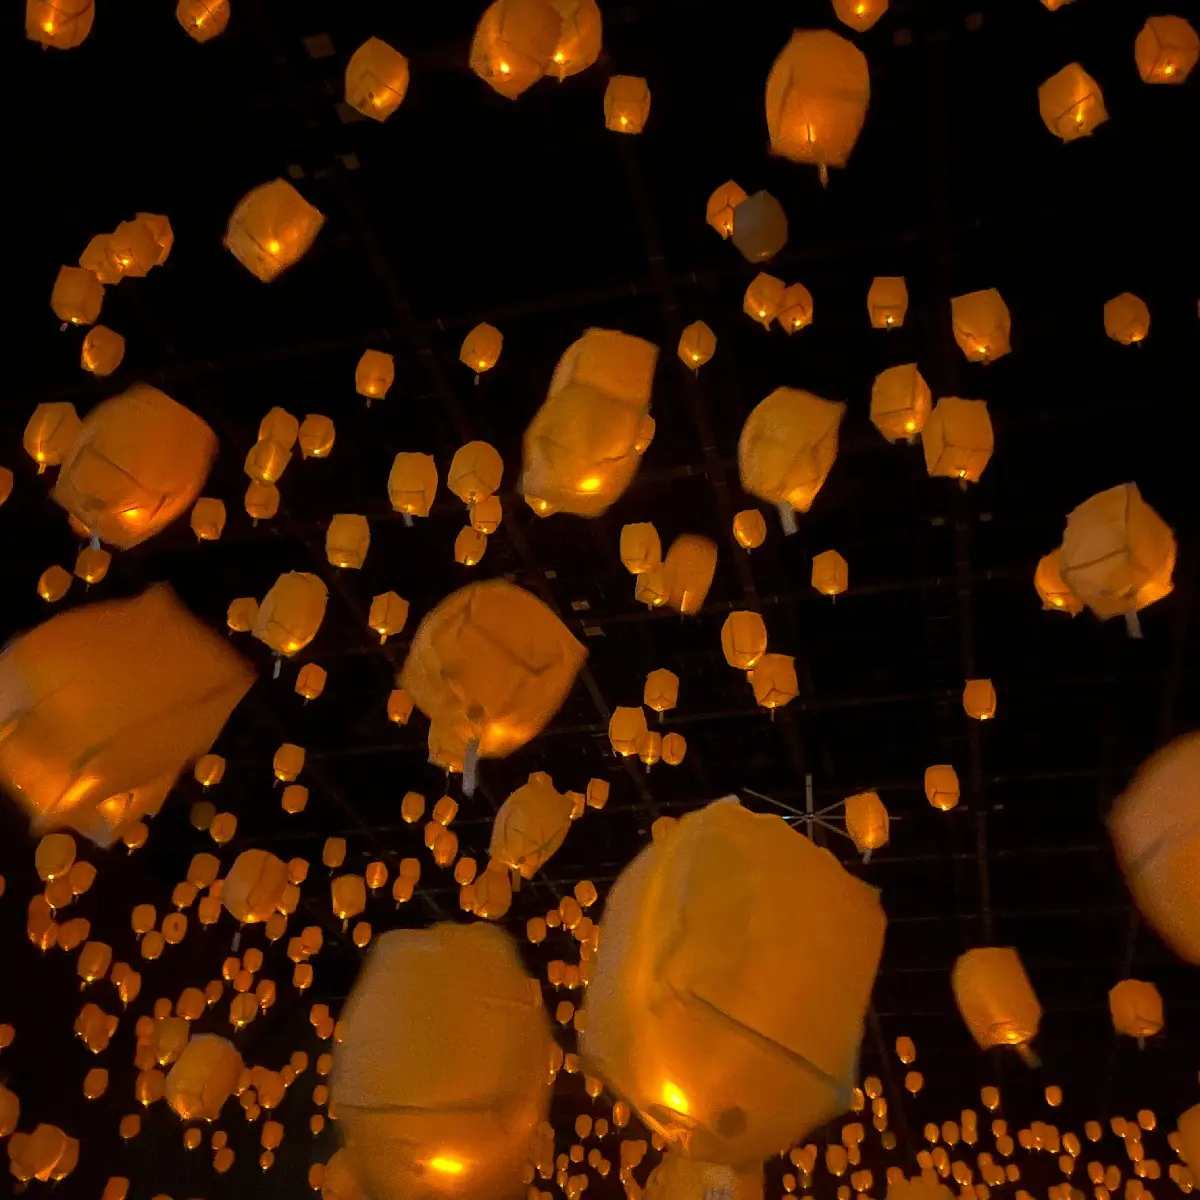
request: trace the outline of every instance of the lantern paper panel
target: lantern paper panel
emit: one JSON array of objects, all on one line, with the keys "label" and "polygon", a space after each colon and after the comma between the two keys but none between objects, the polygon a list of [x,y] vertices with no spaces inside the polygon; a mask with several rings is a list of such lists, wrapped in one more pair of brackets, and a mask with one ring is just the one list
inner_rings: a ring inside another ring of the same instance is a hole
[{"label": "lantern paper panel", "polygon": [[944,396],[937,403],[920,433],[928,474],[932,477],[946,477],[968,482],[978,482],[990,459],[994,448],[994,434],[986,401]]},{"label": "lantern paper panel", "polygon": [[270,282],[301,259],[311,247],[325,220],[324,215],[306,201],[292,185],[283,179],[276,179],[252,189],[239,201],[229,219],[223,244],[250,273],[263,282]]},{"label": "lantern paper panel", "polygon": [[790,388],[777,388],[748,415],[739,439],[738,458],[742,486],[749,493],[769,503],[790,506],[797,511],[808,512],[836,459],[838,428],[846,410],[844,403],[827,401],[808,392]]},{"label": "lantern paper panel", "polygon": [[347,65],[345,75],[345,101],[352,108],[370,119],[382,122],[395,112],[405,97],[409,81],[409,65],[404,55],[379,38],[371,37],[356,49]]},{"label": "lantern paper panel", "polygon": [[721,235],[723,239],[727,239],[732,235],[734,224],[734,212],[739,205],[747,199],[747,194],[735,181],[730,180],[713,191],[706,204],[706,222]]},{"label": "lantern paper panel", "polygon": [[1102,92],[1097,82],[1077,63],[1071,63],[1041,84],[1038,90],[1039,111],[1047,128],[1065,143],[1090,135],[1108,119]]},{"label": "lantern paper panel", "polygon": [[1188,22],[1182,17],[1167,15],[1149,17],[1135,40],[1134,55],[1139,74],[1144,82],[1155,84],[1182,84],[1195,66],[1200,54],[1200,37]]}]

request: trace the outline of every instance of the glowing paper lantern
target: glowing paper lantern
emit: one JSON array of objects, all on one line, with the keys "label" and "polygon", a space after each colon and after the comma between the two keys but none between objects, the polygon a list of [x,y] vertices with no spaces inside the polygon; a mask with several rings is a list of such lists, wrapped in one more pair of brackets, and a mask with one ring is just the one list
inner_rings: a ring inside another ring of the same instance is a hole
[{"label": "glowing paper lantern", "polygon": [[716,544],[712,540],[699,535],[683,534],[676,538],[669,549],[663,563],[667,593],[666,603],[686,616],[700,612],[714,577],[718,553]]},{"label": "glowing paper lantern", "polygon": [[931,410],[931,395],[930,390],[915,363],[888,368],[877,376],[872,387],[870,415],[872,422],[884,437],[893,442],[903,438],[912,438],[924,429]]},{"label": "glowing paper lantern", "polygon": [[315,636],[324,617],[328,594],[326,586],[318,576],[301,572],[289,572],[279,577],[259,607],[252,631],[255,637],[278,654],[290,656],[305,648]]},{"label": "glowing paper lantern", "polygon": [[845,828],[859,852],[868,855],[874,850],[885,846],[889,839],[889,817],[886,807],[876,792],[865,792],[848,797],[845,801]]},{"label": "glowing paper lantern", "polygon": [[1115,1031],[1143,1042],[1145,1038],[1157,1035],[1164,1027],[1162,998],[1155,986],[1151,983],[1133,979],[1125,979],[1116,984],[1108,993],[1110,1011]]},{"label": "glowing paper lantern", "polygon": [[730,666],[743,670],[750,670],[766,651],[768,642],[765,624],[759,614],[746,611],[734,611],[729,614],[722,627],[721,638],[723,653]]},{"label": "glowing paper lantern", "polygon": [[485,322],[477,325],[468,333],[462,344],[459,355],[460,361],[473,370],[478,375],[493,368],[497,362],[503,347],[503,335],[497,328]]},{"label": "glowing paper lantern", "polygon": [[813,317],[813,300],[811,294],[804,285],[797,283],[787,287],[784,292],[780,311],[777,318],[781,327],[789,334],[799,331],[812,323]]},{"label": "glowing paper lantern", "polygon": [[873,328],[891,329],[902,326],[907,312],[909,298],[905,278],[901,277],[878,276],[874,278],[868,291],[867,304],[871,324]]},{"label": "glowing paper lantern", "polygon": [[994,434],[986,402],[945,396],[938,401],[921,431],[921,438],[928,474],[932,477],[946,477],[968,482],[978,482],[990,459],[994,448]]},{"label": "glowing paper lantern", "polygon": [[105,377],[111,374],[120,364],[124,356],[125,348],[125,339],[121,335],[103,325],[95,325],[87,334],[81,347],[81,365],[83,369],[98,377]]},{"label": "glowing paper lantern", "polygon": [[280,494],[275,484],[252,480],[247,489],[244,501],[245,512],[252,517],[255,526],[260,519],[270,519],[276,515],[280,501]]},{"label": "glowing paper lantern", "polygon": [[231,10],[229,0],[179,0],[176,9],[176,19],[185,31],[197,42],[204,43],[223,32],[227,25]]},{"label": "glowing paper lantern", "polygon": [[695,1200],[716,1193],[729,1200],[763,1200],[764,1191],[763,1172],[761,1164],[745,1170],[736,1170],[732,1167],[695,1161],[679,1150],[672,1148],[667,1151],[647,1179],[643,1194],[644,1200]]},{"label": "glowing paper lantern", "polygon": [[470,51],[471,70],[502,96],[514,100],[545,75],[553,67],[553,59],[562,31],[562,19],[550,0],[495,0],[484,12],[476,29]]},{"label": "glowing paper lantern", "polygon": [[1010,352],[1011,318],[1007,307],[997,289],[987,289],[953,297],[951,303],[953,336],[968,361],[985,365]]},{"label": "glowing paper lantern", "polygon": [[1110,338],[1124,345],[1138,344],[1148,336],[1150,325],[1150,312],[1144,301],[1130,293],[1123,293],[1106,302],[1104,309],[1104,319],[1105,331]]},{"label": "glowing paper lantern", "polygon": [[225,1102],[234,1091],[243,1069],[243,1062],[237,1049],[227,1040],[210,1034],[198,1034],[190,1038],[166,1077],[165,1096],[168,1106],[183,1120],[216,1121]]},{"label": "glowing paper lantern", "polygon": [[1200,39],[1187,20],[1177,16],[1153,16],[1148,19],[1135,40],[1134,55],[1139,74],[1144,82],[1156,84],[1183,84],[1200,57]]},{"label": "glowing paper lantern", "polygon": [[766,520],[758,509],[747,509],[736,514],[733,521],[733,530],[736,541],[746,550],[755,549],[762,545],[766,537]]},{"label": "glowing paper lantern", "polygon": [[104,288],[92,272],[82,267],[62,266],[54,283],[50,301],[53,312],[62,322],[79,325],[91,325],[98,319],[103,302]]},{"label": "glowing paper lantern", "polygon": [[782,250],[788,240],[788,224],[787,217],[780,202],[768,191],[760,191],[741,201],[732,211],[732,241],[747,262],[756,263],[768,261]]},{"label": "glowing paper lantern", "polygon": [[767,329],[783,310],[786,288],[782,281],[766,273],[758,273],[748,286],[743,298],[743,311]]},{"label": "glowing paper lantern", "polygon": [[438,480],[437,467],[431,455],[402,451],[396,455],[388,478],[388,492],[393,511],[405,513],[406,519],[415,516],[427,517],[437,492]]},{"label": "glowing paper lantern", "polygon": [[756,701],[761,706],[770,710],[786,705],[798,695],[798,686],[793,657],[774,653],[763,653],[748,671],[748,677],[753,689]]},{"label": "glowing paper lantern", "polygon": [[225,879],[220,898],[225,907],[235,919],[244,924],[264,922],[276,911],[288,881],[286,863],[266,851],[254,849],[242,852],[233,863]]},{"label": "glowing paper lantern", "polygon": [[499,454],[490,444],[480,441],[472,441],[459,448],[453,457],[447,476],[447,487],[466,504],[488,497],[499,489],[503,472],[503,463]]},{"label": "glowing paper lantern", "polygon": [[935,765],[927,768],[924,779],[925,792],[930,805],[942,811],[949,811],[958,805],[960,794],[960,786],[956,771],[949,765]]},{"label": "glowing paper lantern", "polygon": [[641,133],[650,112],[651,96],[647,82],[644,78],[635,76],[612,75],[606,87],[603,103],[606,127],[611,131],[632,134]]},{"label": "glowing paper lantern", "polygon": [[638,747],[648,731],[644,709],[640,707],[619,706],[613,710],[609,723],[609,739],[614,752],[623,757],[630,757],[638,752]]},{"label": "glowing paper lantern", "polygon": [[93,0],[26,0],[25,28],[27,37],[47,47],[63,50],[76,47],[84,41],[90,32],[95,14]]},{"label": "glowing paper lantern", "polygon": [[716,189],[709,198],[706,207],[706,222],[726,240],[732,235],[734,220],[733,215],[736,208],[747,199],[747,193],[734,181],[730,180]]},{"label": "glowing paper lantern", "polygon": [[385,643],[387,638],[402,631],[407,621],[410,607],[408,602],[390,591],[375,596],[372,601],[368,616],[368,626],[375,632],[379,634],[381,643]]},{"label": "glowing paper lantern", "polygon": [[833,0],[834,13],[841,22],[857,32],[864,32],[872,27],[888,9],[888,0]]},{"label": "glowing paper lantern", "polygon": [[456,538],[454,546],[454,556],[456,561],[465,566],[472,567],[478,564],[486,551],[487,545],[487,536],[470,526],[465,526],[460,531]]},{"label": "glowing paper lantern", "polygon": [[1035,590],[1042,601],[1043,609],[1049,611],[1063,611],[1073,616],[1082,611],[1084,604],[1068,587],[1062,577],[1062,549],[1058,548],[1039,560],[1034,577]]},{"label": "glowing paper lantern", "polygon": [[[651,1130],[669,1144],[684,1146],[690,1158],[709,1163],[749,1163],[770,1156],[845,1109],[849,1102],[864,1017],[886,923],[874,892],[845,872],[833,857],[773,816],[752,815],[730,798],[684,816],[626,867],[608,895],[602,938],[588,989],[587,1023],[579,1039],[585,1062],[635,1106]],[[817,971],[802,969],[800,962],[821,964]]]},{"label": "glowing paper lantern", "polygon": [[334,515],[327,529],[325,545],[328,562],[337,567],[347,569],[360,569],[364,564],[370,542],[370,529],[366,518],[359,514],[348,514],[340,513]]},{"label": "glowing paper lantern", "polygon": [[996,709],[996,691],[990,679],[970,679],[965,684],[962,700],[964,709],[968,716],[978,720],[986,720],[994,717]]},{"label": "glowing paper lantern", "polygon": [[310,248],[325,220],[324,215],[306,201],[292,185],[283,179],[276,179],[252,189],[238,203],[229,219],[223,244],[245,268],[263,282],[269,282],[300,260]]},{"label": "glowing paper lantern", "polygon": [[1039,111],[1047,128],[1065,143],[1091,134],[1108,119],[1101,89],[1095,80],[1087,74],[1079,63],[1071,63],[1045,81],[1038,89]]},{"label": "glowing paper lantern", "polygon": [[307,414],[301,423],[298,432],[298,440],[303,458],[323,458],[328,456],[334,444],[335,438],[335,426],[331,419],[320,414]]},{"label": "glowing paper lantern", "polygon": [[469,518],[472,529],[484,535],[490,536],[497,530],[502,519],[502,506],[499,496],[493,495],[472,502],[469,507]]},{"label": "glowing paper lantern", "polygon": [[529,776],[528,781],[509,796],[501,806],[494,819],[489,849],[490,858],[516,871],[525,879],[531,879],[562,845],[571,823],[571,801],[556,790],[549,775],[536,771]]},{"label": "glowing paper lantern", "polygon": [[678,701],[679,677],[674,673],[664,668],[651,671],[647,676],[644,687],[643,704],[659,714],[674,708]]},{"label": "glowing paper lantern", "polygon": [[716,337],[710,327],[702,321],[696,321],[684,328],[680,338],[677,350],[678,356],[685,365],[695,370],[704,365],[712,358],[716,348]]},{"label": "glowing paper lantern", "polygon": [[1027,1047],[1037,1034],[1041,1015],[1041,1008],[1016,950],[1010,947],[983,947],[968,951],[956,960],[950,977],[956,1001],[963,1019],[979,1046],[984,1049],[1000,1046],[1012,1046],[1028,1054]]},{"label": "glowing paper lantern", "polygon": [[813,560],[811,582],[815,590],[824,595],[835,597],[848,589],[848,565],[844,557],[834,550],[829,550],[816,555]]},{"label": "glowing paper lantern", "polygon": [[59,466],[69,455],[84,426],[72,404],[65,402],[49,402],[40,404],[36,407],[25,428],[23,436],[23,449],[38,466],[38,473],[42,475],[47,467]]},{"label": "glowing paper lantern", "polygon": [[345,101],[351,108],[376,121],[384,121],[398,108],[405,96],[409,81],[409,66],[406,57],[379,38],[370,37],[356,50],[347,64],[345,76]]}]

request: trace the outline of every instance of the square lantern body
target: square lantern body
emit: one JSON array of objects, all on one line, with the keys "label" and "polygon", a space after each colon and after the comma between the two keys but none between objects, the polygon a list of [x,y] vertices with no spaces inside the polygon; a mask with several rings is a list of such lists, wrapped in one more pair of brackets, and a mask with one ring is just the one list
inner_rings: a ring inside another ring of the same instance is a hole
[{"label": "square lantern body", "polygon": [[922,432],[931,412],[931,392],[915,363],[887,368],[876,377],[872,387],[870,410],[871,421],[884,437],[893,442],[903,438],[911,438]]},{"label": "square lantern body", "polygon": [[921,431],[921,437],[928,474],[932,477],[948,477],[977,483],[990,460],[994,447],[994,434],[986,402],[945,396],[938,401]]},{"label": "square lantern body", "polygon": [[252,189],[238,202],[228,222],[223,244],[245,268],[263,282],[270,282],[306,254],[324,223],[324,215],[306,201],[292,185],[283,179],[276,179]]},{"label": "square lantern body", "polygon": [[502,96],[514,100],[544,76],[551,65],[562,30],[562,19],[550,0],[496,0],[485,9],[477,25],[470,50],[469,63],[471,70]]},{"label": "square lantern body", "polygon": [[383,122],[397,109],[404,99],[409,84],[409,66],[406,57],[380,38],[370,37],[352,54],[345,71],[345,100],[348,105],[370,119]]},{"label": "square lantern body", "polygon": [[979,1046],[984,1049],[1000,1046],[1018,1046],[1026,1044],[1036,1036],[1040,1022],[1041,1008],[1016,950],[1010,947],[982,947],[968,951],[956,960],[951,975],[952,988],[963,1019]]},{"label": "square lantern body", "polygon": [[1101,89],[1095,80],[1085,72],[1079,63],[1071,63],[1041,84],[1038,90],[1039,111],[1047,128],[1064,142],[1069,142],[1089,135],[1108,119]]},{"label": "square lantern body", "polygon": [[611,131],[632,134],[640,133],[644,128],[651,107],[651,94],[646,79],[636,76],[612,75],[608,81],[603,102],[606,128]]}]

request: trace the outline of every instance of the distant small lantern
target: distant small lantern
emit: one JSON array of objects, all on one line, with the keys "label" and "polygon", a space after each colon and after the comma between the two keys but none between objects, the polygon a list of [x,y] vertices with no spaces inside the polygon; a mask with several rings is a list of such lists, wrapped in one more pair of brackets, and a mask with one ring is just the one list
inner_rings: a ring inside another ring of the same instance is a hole
[{"label": "distant small lantern", "polygon": [[661,562],[661,543],[656,528],[650,523],[645,522],[626,525],[622,528],[620,538],[620,556],[623,564],[632,574],[639,575],[658,567]]},{"label": "distant small lantern", "polygon": [[848,564],[844,557],[835,550],[828,550],[816,555],[813,560],[811,579],[813,588],[825,596],[835,597],[845,592],[848,587]]},{"label": "distant small lantern", "polygon": [[1108,993],[1109,1005],[1114,1028],[1117,1033],[1136,1038],[1141,1045],[1146,1038],[1156,1036],[1164,1028],[1163,1003],[1161,996],[1154,984],[1133,979],[1125,979],[1116,984]]},{"label": "distant small lantern", "polygon": [[474,501],[469,506],[469,520],[472,528],[488,536],[496,532],[501,522],[503,512],[500,497],[494,494]]},{"label": "distant small lantern", "polygon": [[638,757],[648,769],[660,761],[662,750],[662,735],[656,731],[649,731],[638,741],[637,752]]},{"label": "distant small lantern", "polygon": [[623,758],[637,753],[640,741],[648,731],[645,712],[640,705],[636,707],[618,707],[612,713],[609,724],[609,740],[614,751]]},{"label": "distant small lantern", "polygon": [[994,288],[974,292],[951,298],[952,334],[968,361],[985,365],[1010,352],[1011,318],[1006,304],[998,291]]},{"label": "distant small lantern", "polygon": [[368,118],[383,122],[402,104],[409,84],[409,64],[404,55],[379,38],[371,37],[355,50],[347,65],[345,75],[345,101],[350,107]]},{"label": "distant small lantern", "polygon": [[1104,306],[1104,325],[1107,336],[1123,345],[1139,344],[1148,336],[1150,325],[1150,312],[1145,302],[1135,295],[1125,292],[1106,302]]},{"label": "distant small lantern", "polygon": [[301,667],[296,679],[295,688],[296,693],[308,701],[318,698],[324,690],[327,680],[327,673],[325,669],[314,663],[308,663]]},{"label": "distant small lantern", "polygon": [[664,565],[660,563],[651,568],[636,575],[635,592],[635,600],[653,609],[664,606],[669,598],[669,588]]},{"label": "distant small lantern", "polygon": [[841,22],[857,32],[866,32],[882,17],[889,7],[889,0],[833,0],[834,13]]},{"label": "distant small lantern", "polygon": [[850,796],[845,801],[844,810],[846,831],[859,851],[868,857],[873,850],[884,847],[889,839],[889,817],[886,807],[876,792],[871,791]]},{"label": "distant small lantern", "polygon": [[761,706],[770,710],[786,705],[798,695],[798,685],[793,657],[781,654],[763,653],[747,673],[757,702]]},{"label": "distant small lantern", "polygon": [[357,393],[365,397],[369,406],[372,400],[385,397],[393,384],[395,375],[394,357],[388,353],[371,349],[364,351],[356,367],[355,374],[355,385]]},{"label": "distant small lantern", "polygon": [[1035,589],[1042,602],[1043,610],[1064,612],[1073,616],[1081,612],[1084,606],[1083,601],[1072,592],[1063,579],[1062,574],[1062,549],[1058,548],[1040,560],[1035,571],[1034,580]]},{"label": "distant small lantern", "polygon": [[135,217],[134,221],[122,221],[108,237],[106,243],[107,254],[123,277],[144,278],[159,261],[160,248],[149,225]]},{"label": "distant small lantern", "polygon": [[968,716],[980,721],[991,719],[995,716],[997,702],[995,689],[990,679],[971,679],[966,682],[962,698],[964,710]]},{"label": "distant small lantern", "polygon": [[909,302],[907,286],[904,277],[879,276],[874,278],[867,294],[867,306],[872,328],[889,329],[903,326]]},{"label": "distant small lantern", "polygon": [[257,619],[259,606],[256,600],[252,597],[244,597],[233,600],[227,610],[227,625],[231,632],[250,632],[253,628]]},{"label": "distant small lantern", "polygon": [[1038,90],[1039,111],[1049,131],[1066,143],[1087,136],[1107,120],[1108,116],[1099,84],[1076,62],[1068,65],[1041,84]]},{"label": "distant small lantern", "polygon": [[743,310],[750,317],[768,329],[783,308],[786,287],[782,281],[766,273],[759,273],[751,282],[744,295]]},{"label": "distant small lantern", "polygon": [[925,794],[930,804],[941,811],[949,811],[958,805],[960,797],[960,786],[956,771],[951,765],[932,765],[926,769],[924,780]]},{"label": "distant small lantern", "polygon": [[703,321],[697,321],[686,326],[680,337],[677,352],[680,359],[687,367],[697,370],[711,360],[716,348],[716,337],[710,327]]},{"label": "distant small lantern", "polygon": [[179,0],[176,9],[176,19],[189,36],[199,43],[206,42],[222,33],[227,26],[231,10],[229,0]]},{"label": "distant small lantern", "polygon": [[500,330],[484,321],[476,325],[466,336],[460,349],[459,357],[461,362],[475,372],[477,379],[480,374],[493,368],[497,362],[503,348],[503,336]]},{"label": "distant small lantern", "polygon": [[302,771],[305,763],[306,753],[303,747],[292,743],[284,742],[277,750],[273,759],[273,771],[276,779],[280,782],[293,782]]},{"label": "distant small lantern", "polygon": [[674,708],[678,702],[679,679],[676,674],[662,667],[650,672],[647,676],[644,688],[643,705],[660,714]]},{"label": "distant small lantern", "polygon": [[1190,24],[1180,16],[1150,16],[1135,40],[1134,55],[1139,74],[1144,82],[1154,84],[1183,84],[1200,57],[1200,39]]},{"label": "distant small lantern", "polygon": [[466,504],[493,494],[500,488],[503,471],[503,461],[494,447],[484,441],[472,441],[462,446],[456,451],[447,474],[447,487]]},{"label": "distant small lantern", "polygon": [[409,603],[394,592],[389,591],[377,595],[373,598],[368,615],[368,626],[379,635],[381,644],[386,642],[387,638],[402,631],[407,621],[410,609]]},{"label": "distant small lantern", "polygon": [[893,442],[905,438],[913,438],[924,429],[932,408],[930,389],[917,368],[916,363],[887,368],[877,376],[872,387],[870,414],[872,422],[883,436]]},{"label": "distant small lantern", "polygon": [[407,724],[413,710],[414,704],[412,696],[403,689],[394,689],[389,695],[387,706],[387,715],[390,722],[402,725]]},{"label": "distant small lantern", "polygon": [[280,479],[290,462],[291,454],[290,449],[268,438],[259,440],[248,452],[243,467],[244,473],[251,479],[261,483],[274,484]]},{"label": "distant small lantern", "polygon": [[672,766],[680,765],[686,756],[687,746],[686,738],[678,733],[672,732],[663,736],[661,749],[662,761]]},{"label": "distant small lantern", "polygon": [[220,499],[209,497],[199,497],[193,506],[190,517],[191,527],[198,540],[218,540],[225,526],[226,514],[224,503]]},{"label": "distant small lantern", "polygon": [[253,626],[253,635],[278,654],[291,656],[304,649],[314,638],[323,620],[328,596],[327,588],[320,578],[310,573],[290,572],[279,576],[259,607]]},{"label": "distant small lantern", "polygon": [[650,111],[651,96],[647,81],[639,76],[613,75],[609,80],[605,91],[603,103],[606,127],[611,131],[632,134],[642,133]]},{"label": "distant small lantern", "polygon": [[709,198],[706,207],[706,222],[726,240],[732,235],[734,224],[734,210],[747,199],[747,194],[735,181],[730,180],[716,189]]},{"label": "distant small lantern", "polygon": [[54,283],[51,296],[51,308],[62,322],[79,325],[92,325],[98,318],[103,304],[104,287],[93,273],[81,267],[62,266]]},{"label": "distant small lantern", "polygon": [[81,367],[99,378],[109,376],[120,364],[125,354],[125,340],[123,336],[102,325],[95,325],[86,335],[81,350]]},{"label": "distant small lantern", "polygon": [[281,498],[278,488],[273,484],[251,479],[244,498],[244,509],[256,524],[258,520],[269,520],[277,514]]},{"label": "distant small lantern", "polygon": [[111,554],[103,549],[86,546],[79,551],[76,559],[74,574],[89,586],[101,582],[105,577],[111,564]]},{"label": "distant small lantern", "polygon": [[486,552],[488,541],[487,536],[469,525],[462,528],[456,538],[454,545],[454,553],[455,561],[467,567],[474,567],[479,563]]},{"label": "distant small lantern", "polygon": [[37,406],[26,425],[23,435],[23,449],[37,465],[39,475],[48,467],[59,466],[69,455],[83,429],[83,424],[72,405],[67,402],[45,402]]},{"label": "distant small lantern", "polygon": [[363,566],[370,545],[370,530],[366,517],[359,514],[334,514],[327,529],[325,547],[328,561],[337,568],[359,569]]},{"label": "distant small lantern", "polygon": [[283,179],[276,179],[252,189],[238,203],[229,220],[223,244],[243,266],[263,282],[270,282],[301,259],[311,247],[325,220],[324,215],[306,201],[292,185]]},{"label": "distant small lantern", "polygon": [[781,308],[777,318],[782,329],[789,334],[794,333],[810,325],[813,319],[813,300],[810,292],[803,284],[797,283],[788,286],[784,291]]},{"label": "distant small lantern", "polygon": [[994,445],[994,434],[985,401],[946,397],[938,401],[922,431],[921,436],[928,474],[932,477],[946,477],[977,483],[991,458]]},{"label": "distant small lantern", "polygon": [[335,440],[335,426],[331,419],[320,414],[307,414],[301,423],[298,432],[298,441],[303,458],[326,458],[332,450]]},{"label": "distant small lantern", "polygon": [[71,574],[59,565],[53,565],[44,571],[38,580],[36,589],[39,596],[48,603],[54,603],[62,599],[69,589],[72,578]]},{"label": "distant small lantern", "polygon": [[437,467],[431,455],[402,451],[396,455],[388,479],[388,493],[393,510],[403,513],[407,519],[414,516],[427,517],[437,492],[438,482]]},{"label": "distant small lantern", "polygon": [[469,63],[472,71],[502,96],[514,100],[544,76],[553,67],[553,57],[562,32],[562,18],[550,0],[494,0],[484,12],[476,28],[470,51]]},{"label": "distant small lantern", "polygon": [[788,239],[788,220],[782,205],[772,194],[764,190],[746,198],[733,211],[732,241],[747,262],[758,263],[771,259],[783,249]]},{"label": "distant small lantern", "polygon": [[723,652],[729,665],[740,670],[750,670],[766,652],[768,643],[767,632],[762,617],[757,613],[741,610],[730,612],[722,626],[721,639]]},{"label": "distant small lantern", "polygon": [[733,520],[733,531],[735,539],[741,547],[748,551],[760,547],[765,541],[767,529],[765,519],[759,509],[746,509],[737,513]]}]

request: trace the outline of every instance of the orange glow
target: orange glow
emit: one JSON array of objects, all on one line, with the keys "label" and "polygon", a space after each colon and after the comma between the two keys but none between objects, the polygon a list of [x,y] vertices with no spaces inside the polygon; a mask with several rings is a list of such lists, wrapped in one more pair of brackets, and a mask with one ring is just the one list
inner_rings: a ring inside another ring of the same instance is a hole
[{"label": "orange glow", "polygon": [[579,485],[581,491],[588,492],[595,492],[600,489],[602,481],[597,477],[590,477],[581,481]]},{"label": "orange glow", "polygon": [[904,427],[906,432],[911,433],[915,431],[915,422],[910,420],[911,421],[906,422]]},{"label": "orange glow", "polygon": [[662,1097],[664,1104],[675,1111],[686,1115],[689,1110],[688,1100],[676,1084],[669,1082],[664,1082],[662,1090]]},{"label": "orange glow", "polygon": [[499,65],[499,69],[501,73],[506,75],[509,74],[511,69],[508,63],[502,61]]},{"label": "orange glow", "polygon": [[456,1158],[439,1155],[429,1161],[428,1166],[437,1172],[448,1175],[460,1175],[465,1169],[465,1164]]},{"label": "orange glow", "polygon": [[272,254],[278,254],[281,248],[280,243],[276,240],[272,239],[268,244],[268,251]]},{"label": "orange glow", "polygon": [[47,34],[53,34],[56,29],[52,20],[47,20],[42,27]]},{"label": "orange glow", "polygon": [[565,56],[562,51],[557,51],[553,56],[553,61],[557,64],[561,64],[565,62]]}]

